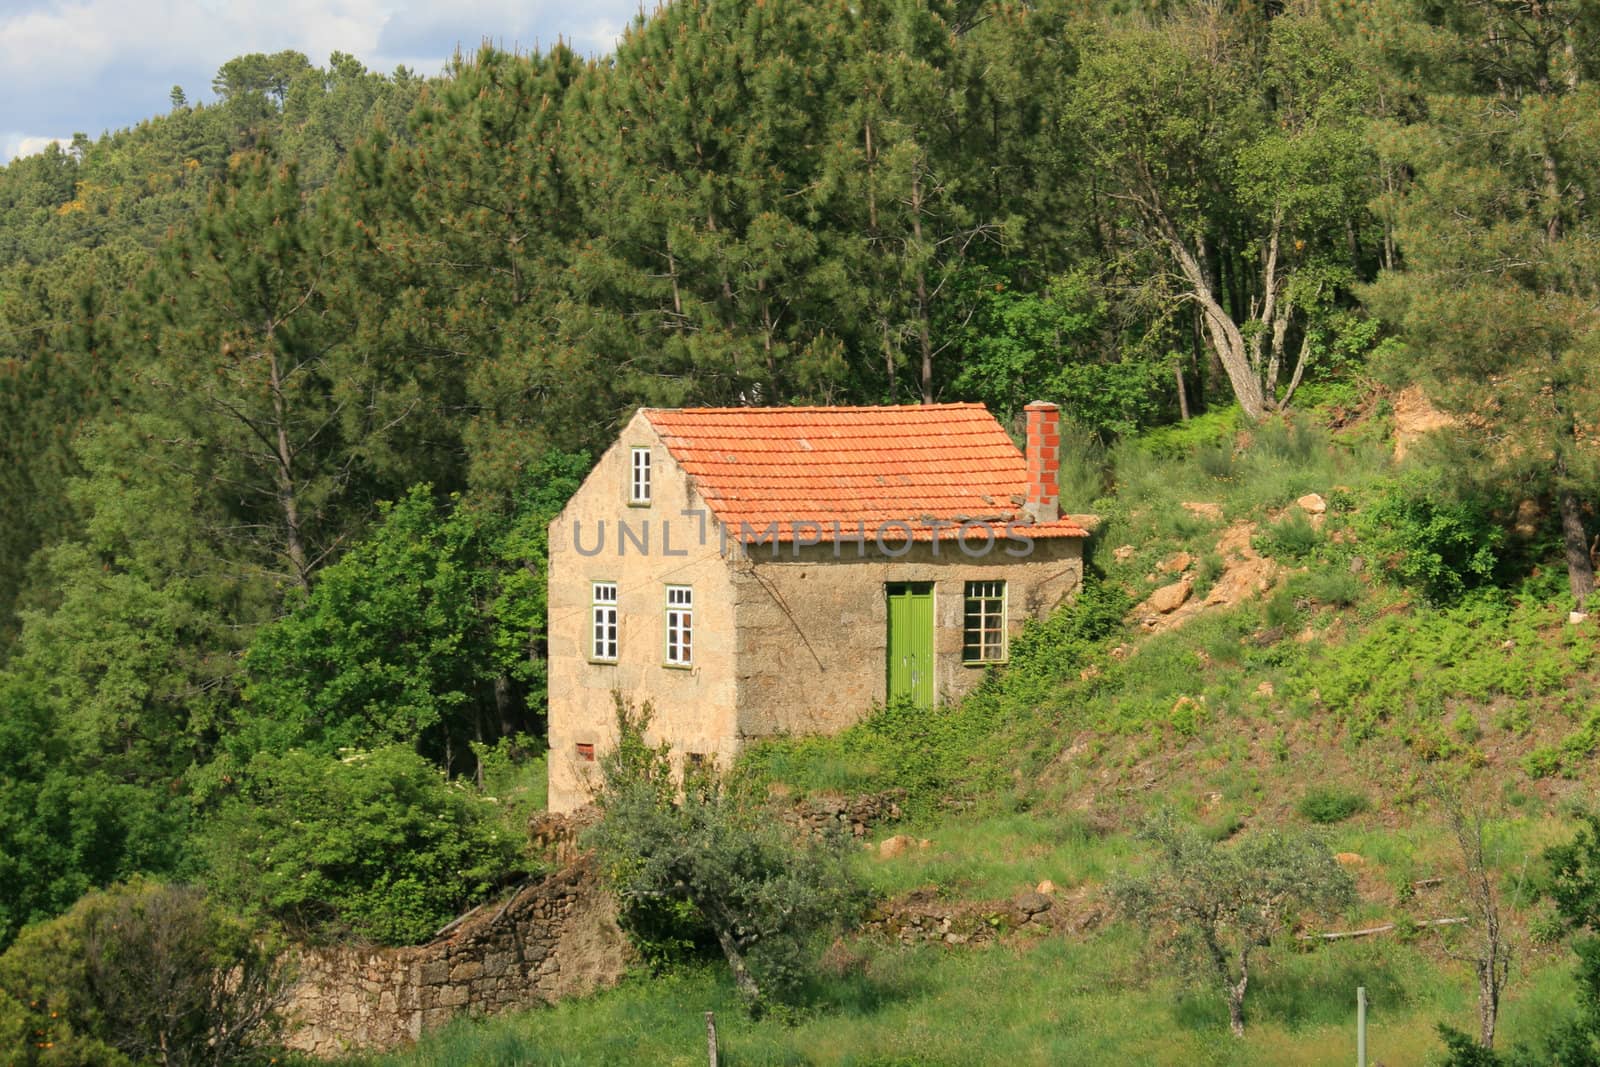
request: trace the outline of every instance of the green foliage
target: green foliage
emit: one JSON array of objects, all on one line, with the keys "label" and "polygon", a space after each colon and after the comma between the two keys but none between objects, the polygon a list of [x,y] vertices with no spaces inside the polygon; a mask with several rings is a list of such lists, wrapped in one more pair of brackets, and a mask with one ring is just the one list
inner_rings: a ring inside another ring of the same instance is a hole
[{"label": "green foliage", "polygon": [[[1132,433],[1156,421],[1170,373],[1167,361],[1102,342],[1100,335],[1109,330],[1108,294],[1082,271],[1053,278],[1037,289],[1016,287],[1013,274],[974,269],[960,280],[975,293],[970,311],[952,335],[960,349],[960,369],[950,387],[957,395],[981,401],[1002,420],[1016,419],[1025,404],[1036,399],[1057,402],[1078,423],[1103,440]],[[1098,351],[1119,352],[1115,361],[1097,361],[1084,355]]]},{"label": "green foliage", "polygon": [[1140,835],[1154,850],[1152,871],[1116,882],[1113,893],[1122,912],[1139,925],[1172,932],[1163,949],[1204,977],[1205,982],[1227,996],[1234,1035],[1244,1034],[1244,1000],[1251,972],[1251,956],[1282,935],[1297,908],[1336,909],[1346,906],[1354,896],[1354,883],[1324,844],[1313,838],[1264,830],[1244,837],[1235,844],[1217,844],[1166,813],[1147,822]]},{"label": "green foliage", "polygon": [[466,907],[480,902],[498,885],[529,869],[520,834],[507,833],[498,822],[495,805],[477,796],[468,785],[451,782],[406,746],[397,745],[335,758],[301,751],[258,755],[240,772],[236,795],[224,801],[207,823],[201,844],[211,885],[226,899],[267,914],[313,936],[335,937],[349,932],[393,945],[420,942]]},{"label": "green foliage", "polygon": [[1362,538],[1396,579],[1418,589],[1435,603],[1450,603],[1467,591],[1492,580],[1504,534],[1482,497],[1463,495],[1442,483],[1422,477],[1409,477],[1392,482],[1378,495],[1377,500],[1359,513],[1355,523]]},{"label": "green foliage", "polygon": [[1303,818],[1318,824],[1331,824],[1340,822],[1366,810],[1369,806],[1367,798],[1361,794],[1333,785],[1318,785],[1306,790],[1296,804],[1296,809]]},{"label": "green foliage", "polygon": [[245,691],[244,731],[229,743],[238,756],[302,746],[324,753],[409,740],[444,764],[451,753],[469,755],[469,742],[510,735],[542,722],[548,523],[574,490],[587,466],[587,457],[550,453],[526,479],[515,509],[509,516],[456,499],[442,506],[425,486],[417,486],[397,504],[380,506],[381,519],[368,538],[323,572],[316,585],[288,616],[260,631],[244,662],[251,679]]},{"label": "green foliage", "polygon": [[[1138,449],[1158,458],[1182,459],[1202,453],[1220,450],[1231,457],[1234,441],[1242,422],[1239,410],[1236,406],[1225,406],[1213,411],[1140,435],[1137,441]],[[1210,477],[1220,476],[1208,470]]]},{"label": "green foliage", "polygon": [[1254,538],[1255,548],[1264,554],[1283,559],[1299,561],[1312,554],[1323,542],[1323,536],[1311,523],[1306,513],[1298,508],[1293,508],[1284,517],[1267,527]]},{"label": "green foliage", "polygon": [[701,937],[696,929],[708,931],[720,947],[747,1007],[754,1013],[794,998],[812,971],[817,938],[856,919],[864,900],[844,861],[849,839],[813,836],[800,840],[759,808],[742,806],[714,768],[675,775],[667,747],[651,747],[643,737],[651,715],[648,707],[635,711],[617,696],[618,746],[602,760],[601,821],[584,839],[599,852],[630,929],[640,934],[652,956]]},{"label": "green foliage", "polygon": [[63,916],[27,929],[0,958],[0,1020],[9,1002],[25,1027],[24,1040],[0,1044],[0,1052],[19,1065],[77,1065],[103,1067],[154,1063],[175,1065],[268,1063],[279,1021],[276,1014],[285,980],[276,942],[211,902],[197,888],[136,881],[86,895]]}]

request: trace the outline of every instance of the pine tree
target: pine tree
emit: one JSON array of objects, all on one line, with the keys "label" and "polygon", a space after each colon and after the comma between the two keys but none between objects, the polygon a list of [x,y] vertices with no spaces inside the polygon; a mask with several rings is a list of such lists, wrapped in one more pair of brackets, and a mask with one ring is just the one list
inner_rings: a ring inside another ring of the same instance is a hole
[{"label": "pine tree", "polygon": [[1420,121],[1388,130],[1389,152],[1410,162],[1417,174],[1400,211],[1396,236],[1406,269],[1388,273],[1368,293],[1372,306],[1401,327],[1420,375],[1431,382],[1438,399],[1475,427],[1482,468],[1471,473],[1549,500],[1558,511],[1572,598],[1582,610],[1594,588],[1587,517],[1600,467],[1594,435],[1600,412],[1594,369],[1600,362],[1600,265],[1592,252],[1600,238],[1600,122],[1600,66],[1595,50],[1600,18],[1593,5],[1577,0],[1516,4],[1472,0],[1443,7],[1419,4],[1405,33],[1395,34],[1390,58],[1427,93],[1427,113]]}]

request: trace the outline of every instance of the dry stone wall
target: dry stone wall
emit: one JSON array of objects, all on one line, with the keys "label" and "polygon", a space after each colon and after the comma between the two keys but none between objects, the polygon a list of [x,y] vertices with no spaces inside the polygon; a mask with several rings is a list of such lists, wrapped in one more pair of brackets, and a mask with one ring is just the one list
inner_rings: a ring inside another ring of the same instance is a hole
[{"label": "dry stone wall", "polygon": [[382,1050],[407,1045],[461,1013],[490,1014],[583,994],[617,981],[627,965],[627,944],[616,922],[615,904],[599,887],[590,860],[581,859],[556,873],[515,893],[510,899],[485,906],[463,918],[443,936],[424,946],[401,948],[344,946],[298,949],[294,962],[297,977],[286,1007],[289,1048],[319,1057],[334,1057],[355,1050]]}]

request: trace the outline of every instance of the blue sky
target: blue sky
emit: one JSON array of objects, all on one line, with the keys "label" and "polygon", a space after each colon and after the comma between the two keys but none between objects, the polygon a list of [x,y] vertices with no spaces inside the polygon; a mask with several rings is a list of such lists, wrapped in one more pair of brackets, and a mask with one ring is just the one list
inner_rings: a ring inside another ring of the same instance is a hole
[{"label": "blue sky", "polygon": [[562,36],[583,53],[605,53],[640,6],[639,0],[261,0],[0,0],[0,162],[43,147],[50,140],[82,131],[93,137],[168,110],[171,86],[181,85],[192,102],[210,98],[210,81],[218,66],[238,54],[296,49],[321,65],[335,49],[353,54],[371,68],[388,72],[401,63],[423,74],[437,73],[457,46],[473,50],[485,37],[506,46],[547,45]]}]

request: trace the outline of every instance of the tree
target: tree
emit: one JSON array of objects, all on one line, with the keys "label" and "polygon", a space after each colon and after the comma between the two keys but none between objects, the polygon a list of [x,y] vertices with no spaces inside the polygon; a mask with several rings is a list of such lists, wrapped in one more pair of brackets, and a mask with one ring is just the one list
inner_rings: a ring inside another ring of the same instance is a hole
[{"label": "tree", "polygon": [[1388,155],[1405,160],[1417,174],[1400,207],[1395,236],[1405,269],[1385,273],[1365,294],[1373,309],[1401,329],[1412,365],[1441,403],[1473,426],[1478,455],[1467,475],[1549,500],[1558,514],[1572,599],[1582,611],[1595,587],[1587,513],[1600,472],[1600,456],[1591,429],[1600,417],[1600,396],[1593,371],[1600,354],[1600,269],[1591,251],[1600,236],[1600,132],[1592,122],[1600,107],[1593,6],[1581,0],[1527,3],[1467,2],[1412,7],[1388,59],[1426,100],[1426,115],[1408,125],[1389,123],[1380,130]]},{"label": "tree", "polygon": [[550,453],[526,479],[511,514],[455,497],[441,504],[426,486],[417,486],[395,505],[380,505],[380,519],[366,537],[320,575],[319,582],[280,619],[259,631],[245,658],[245,705],[228,744],[238,758],[304,746],[320,753],[405,742],[451,771],[474,751],[470,745],[542,730],[548,525],[587,472],[587,457]]},{"label": "tree", "polygon": [[1313,13],[1298,11],[1265,18],[1253,8],[1233,14],[1222,4],[1196,4],[1154,28],[1102,28],[1081,48],[1082,64],[1059,116],[1063,136],[1088,159],[1089,170],[1118,210],[1105,213],[1110,246],[1150,246],[1162,251],[1172,273],[1172,290],[1196,307],[1203,333],[1245,415],[1253,421],[1288,404],[1307,371],[1349,321],[1337,314],[1340,299],[1365,270],[1361,241],[1373,164],[1363,137],[1364,77],[1332,28]]},{"label": "tree", "polygon": [[1233,846],[1211,842],[1194,829],[1179,825],[1169,813],[1148,821],[1139,836],[1154,847],[1153,870],[1120,883],[1113,889],[1119,906],[1132,921],[1173,931],[1165,944],[1171,954],[1195,968],[1224,993],[1232,1032],[1237,1038],[1244,1034],[1244,1003],[1255,951],[1270,947],[1299,908],[1332,909],[1344,907],[1353,896],[1353,881],[1323,844],[1311,837],[1287,835],[1274,830],[1253,834]]},{"label": "tree", "polygon": [[10,1052],[22,1063],[162,1064],[177,1067],[238,1063],[275,1037],[287,977],[278,959],[278,945],[192,888],[137,880],[86,896],[62,917],[30,928],[0,958],[0,996],[22,1007],[31,1040]]},{"label": "tree", "polygon": [[481,902],[493,889],[526,873],[530,865],[514,834],[502,832],[495,805],[460,782],[454,782],[404,744],[333,756],[294,751],[281,755],[263,753],[227,774],[221,786],[229,792],[212,812],[198,849],[205,859],[208,884],[224,899],[246,909],[263,912],[309,936],[335,938],[351,933],[389,944],[418,944],[465,908]]},{"label": "tree", "polygon": [[150,368],[141,402],[179,423],[191,473],[204,471],[214,506],[227,517],[218,527],[229,531],[261,572],[282,583],[308,590],[315,571],[334,557],[363,521],[396,453],[401,427],[421,403],[402,357],[391,351],[383,360],[348,344],[363,298],[340,287],[344,277],[331,269],[341,224],[305,201],[294,167],[257,154],[240,162],[191,231],[164,249],[160,268],[148,278]]},{"label": "tree", "polygon": [[625,920],[664,901],[685,904],[711,930],[732,972],[736,988],[753,1013],[794,994],[808,970],[807,950],[821,933],[850,921],[863,901],[845,863],[846,840],[813,837],[800,842],[764,812],[742,807],[714,766],[674,772],[669,749],[646,742],[650,706],[635,711],[618,694],[617,701],[618,746],[601,761],[600,822],[584,839],[600,853],[608,879],[622,906]]},{"label": "tree", "polygon": [[1467,951],[1451,950],[1452,957],[1471,963],[1478,984],[1479,1046],[1486,1050],[1494,1047],[1502,993],[1509,979],[1514,950],[1502,924],[1500,892],[1490,868],[1486,848],[1486,816],[1481,807],[1469,808],[1461,796],[1441,790],[1446,820],[1462,861],[1466,902],[1475,922],[1471,946]]}]

